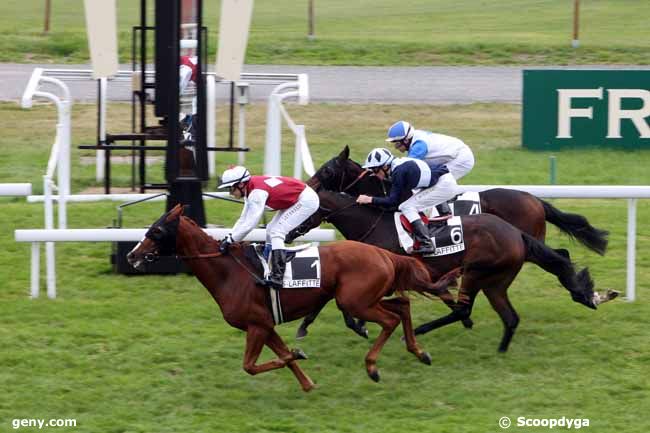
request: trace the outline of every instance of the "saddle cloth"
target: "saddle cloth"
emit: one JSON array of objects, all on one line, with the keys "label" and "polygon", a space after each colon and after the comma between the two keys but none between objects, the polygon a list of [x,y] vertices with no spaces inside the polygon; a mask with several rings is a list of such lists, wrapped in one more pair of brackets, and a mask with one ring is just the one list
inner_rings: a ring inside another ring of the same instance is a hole
[{"label": "saddle cloth", "polygon": [[[283,318],[280,294],[281,290],[320,287],[321,271],[319,250],[317,246],[310,244],[306,245],[300,246],[287,249],[287,261],[283,284],[283,289],[277,290],[269,287],[269,295],[272,312],[275,324],[283,323]],[[263,268],[265,277],[267,277],[270,270],[268,262],[264,259],[260,251],[256,250],[258,258]]]},{"label": "saddle cloth", "polygon": [[[480,192],[466,192],[455,197],[454,200],[448,203],[454,215],[473,215],[482,213],[480,202]],[[437,209],[434,207],[427,210],[426,214],[430,217],[435,217],[439,215]]]},{"label": "saddle cloth", "polygon": [[[429,226],[431,239],[436,249],[435,253],[426,256],[440,256],[452,254],[463,251],[465,248],[461,217],[455,216],[445,221],[447,223],[442,225]],[[396,229],[400,245],[409,255],[412,251],[414,242],[413,239],[402,223],[402,214],[396,211],[394,218]]]}]

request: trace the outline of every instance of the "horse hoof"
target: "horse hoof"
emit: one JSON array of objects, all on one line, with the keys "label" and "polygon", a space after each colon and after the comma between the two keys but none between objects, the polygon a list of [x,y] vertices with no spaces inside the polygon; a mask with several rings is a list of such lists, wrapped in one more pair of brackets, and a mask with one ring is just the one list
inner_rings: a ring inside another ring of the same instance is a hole
[{"label": "horse hoof", "polygon": [[474,324],[472,320],[468,318],[463,320],[462,321],[463,326],[467,329],[472,329]]},{"label": "horse hoof", "polygon": [[316,385],[309,378],[309,382],[307,384],[303,384],[302,388],[304,392],[309,392],[316,388]]},{"label": "horse hoof", "polygon": [[371,369],[373,370],[368,370],[368,376],[375,382],[379,382],[380,380],[380,376],[378,370],[375,368]]},{"label": "horse hoof", "polygon": [[299,328],[296,333],[296,337],[295,338],[299,340],[302,339],[307,336],[308,332],[307,329]]},{"label": "horse hoof", "polygon": [[364,327],[362,327],[356,331],[357,334],[363,338],[367,339],[369,338],[369,334],[367,329]]},{"label": "horse hoof", "polygon": [[300,349],[293,349],[292,352],[294,359],[299,360],[304,360],[308,359],[308,356]]},{"label": "horse hoof", "polygon": [[432,359],[431,355],[427,352],[422,352],[420,356],[419,355],[419,360],[423,363],[427,365],[432,365]]}]

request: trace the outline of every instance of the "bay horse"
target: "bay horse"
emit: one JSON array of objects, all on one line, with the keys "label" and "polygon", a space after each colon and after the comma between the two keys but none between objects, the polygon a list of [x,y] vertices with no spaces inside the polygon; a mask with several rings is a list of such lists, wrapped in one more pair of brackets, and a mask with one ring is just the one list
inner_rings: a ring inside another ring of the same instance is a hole
[{"label": "bay horse", "polygon": [[[258,285],[263,277],[261,263],[250,258],[253,247],[246,243],[234,243],[227,254],[219,253],[219,242],[210,237],[191,219],[182,215],[184,209],[178,204],[151,226],[144,238],[127,256],[129,263],[137,269],[163,255],[178,255],[207,289],[220,308],[227,323],[246,332],[246,346],[242,369],[253,375],[285,367],[292,371],[304,391],[310,391],[315,385],[295,361],[307,358],[302,351],[289,349],[274,329],[275,323],[269,304],[269,290]],[[422,363],[431,365],[431,357],[418,346],[412,329],[409,300],[403,293],[406,289],[427,295],[438,294],[437,285],[431,283],[427,269],[416,259],[397,255],[373,246],[353,241],[341,241],[319,248],[321,264],[321,287],[278,290],[284,321],[291,321],[302,317],[335,298],[339,307],[364,320],[378,323],[383,330],[365,358],[366,371],[370,378],[378,382],[380,378],[376,363],[382,347],[398,325],[402,323],[408,351],[414,354]],[[265,344],[276,353],[279,358],[260,364],[256,363]],[[399,295],[390,299],[382,299],[391,294]],[[446,285],[444,277],[439,284]]]},{"label": "bay horse", "polygon": [[[501,188],[495,188],[480,192],[481,212],[496,215],[522,231],[541,241],[545,241],[546,221],[556,226],[560,231],[601,255],[605,254],[608,242],[608,232],[593,227],[583,215],[563,212],[547,202],[527,192]],[[367,172],[356,162],[349,158],[349,147],[345,146],[341,153],[323,164],[307,182],[315,190],[323,189],[348,193],[356,196],[363,194],[374,196],[387,196],[391,182],[383,181]]]},{"label": "bay horse", "polygon": [[[618,293],[611,290],[602,296],[593,291],[594,284],[587,267],[576,273],[568,251],[564,249],[553,249],[498,217],[491,214],[461,216],[465,250],[448,255],[420,258],[430,273],[431,281],[437,281],[442,275],[455,269],[461,269],[462,281],[458,295],[458,304],[448,315],[416,327],[415,334],[423,334],[439,327],[470,317],[476,295],[481,289],[503,322],[504,331],[498,350],[506,352],[520,320],[507,295],[507,290],[526,261],[534,263],[547,272],[554,274],[570,294],[574,301],[594,310],[599,304],[614,298]],[[362,241],[399,254],[406,254],[400,245],[395,225],[393,213],[373,206],[357,204],[355,198],[347,194],[320,189],[318,193],[320,200],[320,209],[290,234],[289,239],[319,226],[323,220],[333,224],[346,239]],[[311,322],[307,321],[302,324],[306,328]],[[315,315],[308,318],[313,321]]]}]

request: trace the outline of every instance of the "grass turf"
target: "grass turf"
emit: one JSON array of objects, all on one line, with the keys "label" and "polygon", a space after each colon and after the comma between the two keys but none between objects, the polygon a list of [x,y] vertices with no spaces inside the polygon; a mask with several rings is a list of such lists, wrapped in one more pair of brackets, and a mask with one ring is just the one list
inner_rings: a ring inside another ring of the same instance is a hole
[{"label": "grass turf", "polygon": [[[434,358],[433,367],[424,366],[405,350],[396,335],[387,344],[378,362],[383,381],[375,385],[364,373],[363,358],[370,345],[346,330],[334,305],[328,306],[305,340],[297,344],[292,339],[296,323],[278,327],[289,346],[299,346],[312,357],[300,363],[319,388],[304,395],[288,370],[282,370],[250,378],[241,368],[245,335],[228,326],[205,289],[190,276],[130,277],[111,274],[108,243],[57,243],[58,300],[29,300],[29,245],[14,243],[13,229],[43,227],[42,205],[26,204],[23,199],[0,199],[4,228],[0,232],[0,281],[4,282],[0,298],[0,383],[4,384],[0,404],[0,431],[10,431],[12,418],[77,418],[77,427],[66,432],[374,432],[487,432],[500,430],[497,423],[501,416],[537,418],[589,418],[591,432],[647,432],[650,424],[644,414],[650,399],[647,317],[650,312],[649,293],[650,203],[639,201],[638,222],[637,302],[614,301],[595,312],[573,303],[554,277],[527,264],[508,292],[522,320],[508,355],[497,355],[496,348],[502,333],[501,322],[481,295],[474,310],[475,328],[470,332],[455,324],[418,339]],[[296,121],[305,125],[316,164],[322,163],[349,143],[357,161],[372,147],[380,144],[386,126],[400,116],[416,124],[465,138],[475,151],[478,165],[463,183],[547,183],[549,153],[524,151],[519,146],[519,110],[518,106],[485,104],[439,107],[370,105],[340,106],[324,104],[290,108]],[[6,121],[0,145],[0,182],[32,181],[38,191],[53,135],[55,115],[50,105],[23,112],[13,104],[0,104],[0,113]],[[554,200],[558,208],[586,215],[595,226],[611,230],[610,250],[604,258],[587,251],[550,229],[548,241],[551,246],[569,248],[578,264],[590,266],[598,288],[625,288],[625,202],[620,200]],[[649,151],[557,151],[560,184],[648,184]],[[106,227],[115,215],[116,203],[70,204],[69,227]],[[248,113],[247,141],[253,149],[246,162],[254,172],[261,169],[264,105],[252,105]],[[79,105],[74,108],[74,144],[93,142],[95,106]],[[162,204],[147,204],[126,212],[125,225],[138,228],[150,223],[162,212]],[[206,206],[210,223],[232,224],[240,209],[234,205],[209,201]],[[414,297],[413,316],[416,324],[447,313],[443,305]],[[93,185],[93,167],[79,164],[79,150],[73,150],[74,192]],[[113,132],[124,131],[128,121],[128,106],[114,103],[110,108]],[[116,167],[116,183],[127,186],[129,167]],[[288,171],[292,164],[289,147],[282,162]],[[220,159],[220,170],[233,159],[232,155]],[[378,335],[377,327],[370,325],[371,337]],[[508,431],[529,431],[513,426]],[[261,359],[272,357],[266,350]]]},{"label": "grass turf", "polygon": [[[574,49],[570,46],[573,35],[573,1],[535,0],[488,2],[473,0],[416,0],[404,4],[391,0],[372,0],[315,2],[316,40],[307,40],[307,3],[288,0],[255,3],[246,61],[258,64],[361,65],[538,64],[648,64],[647,27],[644,18],[650,14],[650,3],[643,0],[595,0],[580,3],[580,48]],[[43,35],[43,2],[39,0],[4,0],[0,5],[0,61],[25,62],[82,62],[88,59],[82,0],[53,2],[50,34]],[[139,2],[118,0],[119,44],[122,61],[130,61],[131,27],[139,23]],[[205,2],[205,22],[211,32],[209,40],[211,53],[215,53],[219,19],[220,2]]]}]

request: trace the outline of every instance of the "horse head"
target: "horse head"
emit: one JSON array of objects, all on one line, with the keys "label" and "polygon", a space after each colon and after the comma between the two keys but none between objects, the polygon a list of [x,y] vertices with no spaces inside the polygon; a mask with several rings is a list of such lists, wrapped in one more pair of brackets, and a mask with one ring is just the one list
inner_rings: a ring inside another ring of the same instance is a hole
[{"label": "horse head", "polygon": [[142,240],[128,253],[126,257],[130,265],[139,270],[141,270],[145,262],[150,262],[155,261],[160,255],[170,255],[176,253],[176,239],[178,231],[179,222],[184,210],[181,205],[176,205],[173,209],[161,216],[149,229]]},{"label": "horse head", "polygon": [[345,192],[356,196],[362,193],[379,196],[386,195],[387,188],[386,184],[371,172],[362,168],[360,164],[349,158],[350,151],[348,146],[346,145],[340,154],[323,164],[306,183],[319,192],[322,189],[330,191]]}]

